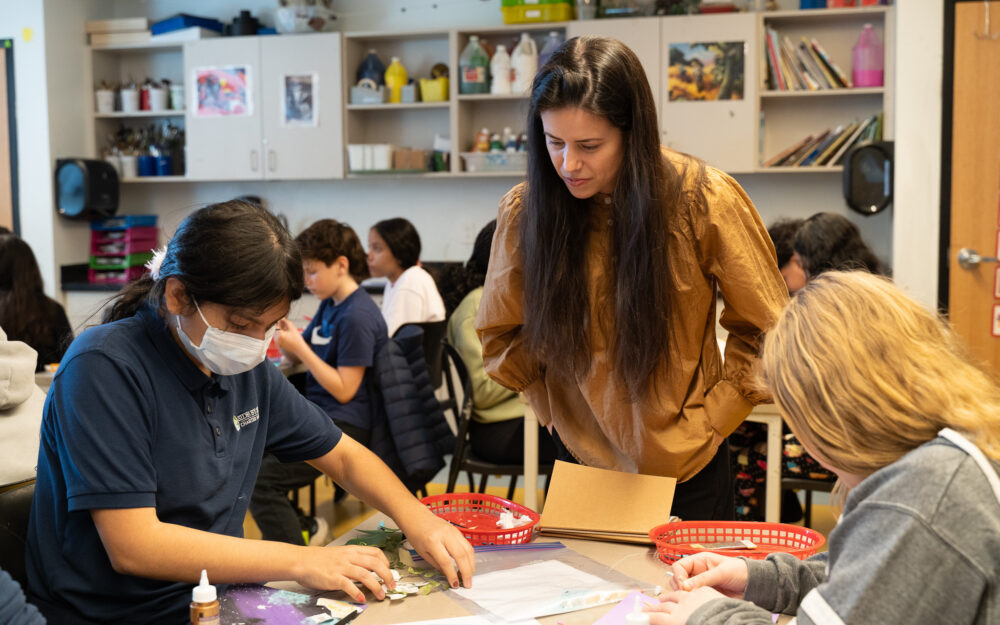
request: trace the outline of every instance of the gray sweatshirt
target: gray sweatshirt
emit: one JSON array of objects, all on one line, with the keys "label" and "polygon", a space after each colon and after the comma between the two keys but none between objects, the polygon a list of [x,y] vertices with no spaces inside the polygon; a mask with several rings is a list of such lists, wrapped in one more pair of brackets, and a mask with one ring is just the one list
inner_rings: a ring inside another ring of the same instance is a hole
[{"label": "gray sweatshirt", "polygon": [[786,554],[773,554],[763,561],[748,560],[749,576],[745,600],[717,599],[702,606],[688,618],[687,625],[772,625],[770,611],[796,615],[798,625],[829,624],[983,625],[1000,623],[1000,480],[997,476],[998,463],[989,461],[970,442],[947,429],[939,436],[865,479],[849,494],[841,520],[830,535],[829,550],[803,562]]}]

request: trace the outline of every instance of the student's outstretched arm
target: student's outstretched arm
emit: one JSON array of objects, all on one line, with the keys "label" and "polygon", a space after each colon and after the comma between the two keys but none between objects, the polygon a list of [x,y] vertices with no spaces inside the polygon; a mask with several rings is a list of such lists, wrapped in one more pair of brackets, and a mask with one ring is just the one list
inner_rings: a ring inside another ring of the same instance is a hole
[{"label": "student's outstretched arm", "polygon": [[370,451],[345,434],[333,450],[310,463],[360,499],[384,512],[396,522],[419,553],[446,576],[451,587],[458,587],[460,581],[470,588],[475,565],[473,548],[456,528],[433,514],[411,494],[388,467]]},{"label": "student's outstretched arm", "polygon": [[216,534],[160,521],[154,508],[92,509],[91,514],[114,569],[118,573],[154,579],[197,583],[201,569],[207,569],[214,583],[259,582],[293,580],[310,588],[344,591],[356,601],[364,601],[364,596],[353,582],[360,581],[379,599],[385,598],[380,585],[371,573],[376,573],[393,588],[392,576],[385,556],[378,548],[349,546],[317,549],[270,541],[244,539]]}]

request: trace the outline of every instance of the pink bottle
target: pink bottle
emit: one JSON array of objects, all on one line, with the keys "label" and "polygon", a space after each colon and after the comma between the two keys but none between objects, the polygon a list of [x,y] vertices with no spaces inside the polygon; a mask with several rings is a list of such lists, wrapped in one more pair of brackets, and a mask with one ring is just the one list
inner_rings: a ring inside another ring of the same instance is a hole
[{"label": "pink bottle", "polygon": [[883,60],[883,47],[871,24],[865,24],[857,43],[853,48],[853,60],[852,79],[854,87],[880,87],[884,85]]}]

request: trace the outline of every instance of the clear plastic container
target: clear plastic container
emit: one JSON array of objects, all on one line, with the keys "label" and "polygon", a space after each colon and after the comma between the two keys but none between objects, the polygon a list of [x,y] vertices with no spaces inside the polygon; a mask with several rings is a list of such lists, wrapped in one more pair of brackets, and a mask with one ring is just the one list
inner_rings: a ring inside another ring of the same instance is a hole
[{"label": "clear plastic container", "polygon": [[462,152],[461,155],[467,172],[525,172],[527,167],[527,152]]},{"label": "clear plastic container", "polygon": [[478,36],[472,34],[459,59],[460,73],[459,94],[485,94],[490,92],[489,73],[490,59],[480,44]]},{"label": "clear plastic container", "polygon": [[551,31],[548,35],[546,42],[539,54],[538,61],[538,66],[541,67],[545,65],[551,55],[564,43],[564,39],[560,33],[556,31]]},{"label": "clear plastic container", "polygon": [[880,87],[884,85],[883,46],[871,24],[865,24],[857,43],[853,48],[852,80],[854,87]]}]

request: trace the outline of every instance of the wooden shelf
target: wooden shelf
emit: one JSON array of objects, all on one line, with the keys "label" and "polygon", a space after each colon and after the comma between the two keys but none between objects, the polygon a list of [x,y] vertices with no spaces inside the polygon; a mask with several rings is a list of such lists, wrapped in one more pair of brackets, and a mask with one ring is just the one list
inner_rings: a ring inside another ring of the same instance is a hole
[{"label": "wooden shelf", "polygon": [[464,178],[473,178],[477,177],[482,178],[525,178],[528,172],[524,171],[476,171],[472,172],[464,171],[453,174],[455,177]]},{"label": "wooden shelf", "polygon": [[823,166],[817,167],[807,166],[803,167],[794,166],[790,167],[775,167],[759,168],[753,172],[748,172],[757,174],[786,173],[802,174],[815,173],[839,173],[843,171],[843,166]]},{"label": "wooden shelf", "polygon": [[846,97],[864,95],[882,95],[886,92],[884,87],[877,87],[873,88],[853,88],[827,89],[811,91],[797,90],[799,91],[779,90],[769,90],[761,91],[760,95],[761,99],[778,98],[817,97]]},{"label": "wooden shelf", "polygon": [[761,14],[766,21],[775,20],[791,21],[818,20],[828,21],[840,17],[855,19],[861,16],[883,16],[890,7],[886,6],[874,6],[872,7],[840,8],[822,9],[790,10],[767,12]]},{"label": "wooden shelf", "polygon": [[133,113],[118,112],[108,113],[95,113],[94,116],[97,119],[114,119],[137,118],[175,117],[182,117],[186,114],[184,110],[169,110],[165,111],[140,111]]},{"label": "wooden shelf", "polygon": [[450,172],[414,172],[402,170],[404,171],[380,171],[369,173],[349,172],[346,178],[353,179],[390,178],[447,178],[455,175]]},{"label": "wooden shelf", "polygon": [[456,98],[460,101],[500,101],[523,100],[527,100],[529,96],[526,94],[512,94],[508,95],[486,94],[459,94]]},{"label": "wooden shelf", "polygon": [[145,51],[168,50],[173,49],[180,52],[183,48],[182,42],[173,41],[167,42],[158,42],[154,40],[146,43],[117,44],[99,45],[90,45],[91,51]]},{"label": "wooden shelf", "polygon": [[446,100],[439,102],[425,102],[403,103],[393,104],[395,103],[371,104],[349,104],[345,106],[348,111],[385,111],[396,110],[419,109],[447,109],[450,105],[450,101]]},{"label": "wooden shelf", "polygon": [[181,175],[177,176],[144,176],[132,178],[121,178],[120,183],[160,183],[183,182],[188,180],[186,176]]}]

